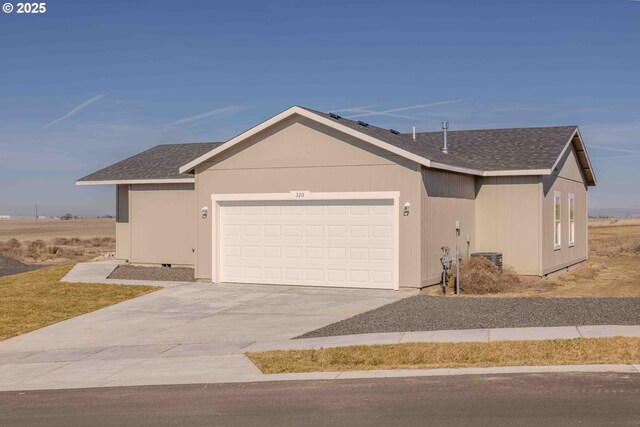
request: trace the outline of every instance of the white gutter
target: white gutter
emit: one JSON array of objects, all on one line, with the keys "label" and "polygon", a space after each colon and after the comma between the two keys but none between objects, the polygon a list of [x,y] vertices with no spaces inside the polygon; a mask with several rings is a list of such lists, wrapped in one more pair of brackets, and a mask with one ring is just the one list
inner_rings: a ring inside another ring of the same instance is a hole
[{"label": "white gutter", "polygon": [[189,183],[195,183],[195,178],[182,178],[180,179],[145,179],[123,180],[112,180],[90,181],[82,181],[80,180],[76,181],[76,185],[80,186],[99,185],[108,185],[131,184],[166,184]]}]

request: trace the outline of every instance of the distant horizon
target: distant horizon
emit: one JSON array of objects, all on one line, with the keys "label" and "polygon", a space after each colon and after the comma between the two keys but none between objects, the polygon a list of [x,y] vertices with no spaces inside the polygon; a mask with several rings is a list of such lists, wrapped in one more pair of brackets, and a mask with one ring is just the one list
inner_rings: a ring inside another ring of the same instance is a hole
[{"label": "distant horizon", "polygon": [[[589,210],[588,214],[589,218],[604,218],[608,217],[615,218],[640,218],[640,208],[595,208]],[[54,219],[59,218],[67,213],[70,213],[75,216],[79,216],[81,218],[94,219],[115,219],[115,212],[98,215],[84,215],[76,214],[73,212],[67,212],[57,215],[45,215],[39,214],[39,219]],[[35,215],[13,215],[0,212],[0,218],[4,216],[9,216],[13,219],[29,219],[36,220]]]}]

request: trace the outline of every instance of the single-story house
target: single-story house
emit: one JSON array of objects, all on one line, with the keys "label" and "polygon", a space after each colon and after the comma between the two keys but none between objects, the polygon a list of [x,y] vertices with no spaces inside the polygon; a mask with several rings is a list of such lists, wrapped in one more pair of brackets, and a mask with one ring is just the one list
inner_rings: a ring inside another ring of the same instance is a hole
[{"label": "single-story house", "polygon": [[574,126],[402,133],[295,105],[224,143],[162,144],[77,180],[77,185],[116,185],[117,258],[141,265],[193,266],[198,281],[375,288],[422,287],[440,282],[442,246],[460,247],[464,257],[475,252],[502,252],[505,265],[513,266],[519,274],[543,276],[586,260],[588,252],[587,230],[588,188],[597,182],[579,130]]}]

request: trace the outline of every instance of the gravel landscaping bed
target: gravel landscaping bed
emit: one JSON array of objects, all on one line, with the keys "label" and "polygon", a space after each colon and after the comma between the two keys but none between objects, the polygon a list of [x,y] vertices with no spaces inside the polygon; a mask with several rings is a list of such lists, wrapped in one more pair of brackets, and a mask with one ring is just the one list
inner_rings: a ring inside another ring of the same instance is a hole
[{"label": "gravel landscaping bed", "polygon": [[436,297],[417,295],[344,320],[301,335],[296,338],[306,338],[358,334],[396,332],[486,328],[543,327],[589,325],[640,325],[640,298],[474,298]]},{"label": "gravel landscaping bed", "polygon": [[166,281],[195,282],[194,269],[187,267],[149,267],[126,265],[120,265],[109,275],[108,279],[135,280]]},{"label": "gravel landscaping bed", "polygon": [[19,261],[15,259],[0,255],[0,277],[23,273],[35,270],[42,268],[47,267],[47,265],[34,264],[26,264]]}]

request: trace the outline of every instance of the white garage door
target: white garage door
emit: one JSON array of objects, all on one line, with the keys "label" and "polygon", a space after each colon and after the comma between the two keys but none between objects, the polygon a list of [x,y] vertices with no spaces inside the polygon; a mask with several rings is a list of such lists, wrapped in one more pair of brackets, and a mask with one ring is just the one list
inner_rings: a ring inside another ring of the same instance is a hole
[{"label": "white garage door", "polygon": [[224,202],[220,204],[220,281],[228,282],[372,288],[394,289],[394,256],[395,240],[393,222],[394,215],[393,200],[351,200],[323,201]]}]

